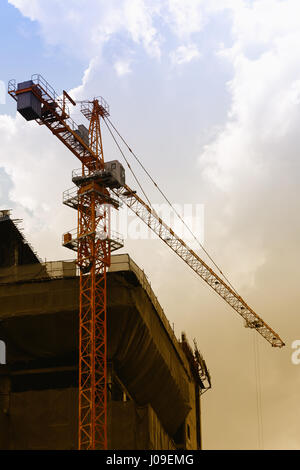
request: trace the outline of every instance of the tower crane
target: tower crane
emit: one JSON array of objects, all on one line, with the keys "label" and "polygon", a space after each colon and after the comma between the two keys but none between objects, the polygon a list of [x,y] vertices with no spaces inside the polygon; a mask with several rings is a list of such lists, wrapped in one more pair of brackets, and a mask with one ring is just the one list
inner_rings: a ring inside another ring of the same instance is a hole
[{"label": "tower crane", "polygon": [[140,196],[125,183],[125,170],[117,160],[105,162],[104,158],[101,129],[101,121],[105,121],[110,114],[108,103],[101,97],[79,102],[82,113],[89,122],[89,130],[83,125],[77,125],[70,116],[69,107],[77,104],[65,90],[59,96],[41,75],[35,74],[29,81],[18,83],[14,80],[9,81],[8,92],[17,102],[17,109],[27,121],[35,120],[40,125],[44,125],[81,161],[81,169],[73,171],[72,179],[76,187],[64,192],[63,203],[77,210],[77,229],[75,233],[67,232],[63,238],[63,245],[77,252],[77,263],[80,273],[79,324],[79,412],[78,445],[79,449],[107,449],[107,378],[106,359],[107,355],[106,304],[106,273],[111,261],[111,253],[124,245],[121,237],[110,230],[110,208],[117,210],[123,202],[199,276],[245,320],[246,326],[254,329],[260,334],[274,347],[280,348],[284,346],[282,339],[254,311],[235,290],[231,287],[204,262],[158,215]]}]

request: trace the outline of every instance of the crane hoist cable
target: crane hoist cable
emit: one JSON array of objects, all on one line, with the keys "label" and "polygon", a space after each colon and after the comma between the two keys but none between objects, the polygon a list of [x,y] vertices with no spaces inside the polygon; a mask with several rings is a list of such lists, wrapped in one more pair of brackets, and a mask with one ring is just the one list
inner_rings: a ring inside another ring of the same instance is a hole
[{"label": "crane hoist cable", "polygon": [[[119,146],[116,141],[115,137],[113,136],[112,132],[107,123],[107,120],[124,144],[132,155],[151,181],[156,188],[173,211],[189,232],[195,241],[204,252],[215,267],[230,286],[237,294],[237,291],[221,269],[211,256],[203,245],[198,239],[192,231],[185,221],[165,194],[160,188],[144,165],[122,136],[115,126],[108,117],[105,117],[104,120],[108,128],[124,158],[131,172],[133,173],[131,168]],[[139,185],[141,189],[141,185],[139,184]],[[149,199],[147,198],[147,199],[149,203]]]},{"label": "crane hoist cable", "polygon": [[103,119],[114,141],[124,159],[127,165],[135,180],[145,197],[150,207],[153,209],[151,202],[144,190],[138,179],[130,165],[128,160],[125,155],[117,141],[105,119]]}]

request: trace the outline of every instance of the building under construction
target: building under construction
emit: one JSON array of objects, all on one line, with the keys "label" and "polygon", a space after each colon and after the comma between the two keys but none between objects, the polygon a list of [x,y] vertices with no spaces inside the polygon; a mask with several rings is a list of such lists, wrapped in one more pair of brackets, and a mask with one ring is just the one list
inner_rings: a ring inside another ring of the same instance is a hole
[{"label": "building under construction", "polygon": [[[0,366],[0,449],[76,449],[78,445],[78,343],[79,325],[78,318],[79,280],[75,261],[59,261],[42,263],[28,243],[15,221],[11,219],[9,211],[0,211],[0,339],[6,350]],[[178,341],[144,273],[127,254],[113,255],[107,283],[108,296],[107,315],[108,347],[107,361],[108,367],[108,417],[107,428],[109,449],[201,449],[201,394],[210,387],[210,378],[204,361],[195,346],[192,351],[184,335]]]},{"label": "building under construction", "polygon": [[[27,120],[48,128],[82,164],[72,175],[73,188],[64,192],[63,203],[77,212],[77,228],[64,234],[63,245],[77,253],[77,261],[42,263],[30,247],[7,211],[1,211],[0,227],[0,344],[5,345],[6,363],[1,366],[1,388],[0,435],[3,448],[41,448],[72,449],[90,449],[201,449],[201,418],[200,395],[211,386],[209,374],[195,342],[192,350],[184,334],[177,340],[142,270],[126,255],[110,256],[123,245],[123,240],[111,228],[111,212],[125,205],[243,319],[247,327],[255,330],[274,347],[282,348],[285,344],[279,336],[240,296],[205,249],[218,274],[166,224],[156,212],[121,148],[130,153],[173,212],[174,207],[109,118],[110,110],[106,101],[101,97],[76,102],[65,90],[59,95],[41,75],[35,74],[26,82],[8,81],[8,93],[17,102],[17,111]],[[105,161],[101,130],[101,124],[105,125],[147,202],[126,184],[124,166],[117,160]],[[89,128],[74,122],[69,111],[79,104],[82,115],[89,124]],[[175,211],[182,223],[186,225],[180,215]]]}]

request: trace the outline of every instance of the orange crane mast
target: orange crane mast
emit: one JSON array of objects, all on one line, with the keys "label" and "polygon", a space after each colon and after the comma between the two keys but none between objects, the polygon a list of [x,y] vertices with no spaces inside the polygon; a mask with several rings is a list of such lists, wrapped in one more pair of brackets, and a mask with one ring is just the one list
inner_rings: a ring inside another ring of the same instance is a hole
[{"label": "orange crane mast", "polygon": [[78,220],[76,233],[68,232],[63,236],[63,245],[77,252],[77,263],[80,272],[79,351],[79,412],[78,445],[79,449],[107,449],[107,376],[106,283],[106,273],[111,261],[111,252],[123,247],[123,242],[120,236],[111,232],[110,221],[110,208],[118,209],[122,201],[142,220],[221,297],[245,320],[247,326],[256,330],[274,347],[283,347],[285,342],[249,307],[247,303],[165,224],[154,211],[132,190],[125,183],[125,170],[118,161],[105,162],[104,157],[100,122],[109,116],[109,106],[101,96],[90,101],[81,101],[81,111],[89,122],[89,130],[83,125],[77,125],[70,116],[68,105],[77,105],[65,90],[60,97],[41,75],[33,75],[29,81],[16,84],[16,80],[11,80],[8,85],[8,92],[17,102],[17,109],[27,121],[36,120],[38,124],[47,126],[81,162],[81,169],[73,171],[72,179],[77,188],[65,191],[63,198],[64,204],[77,210]]},{"label": "orange crane mast", "polygon": [[108,179],[105,168],[100,123],[100,119],[109,115],[109,107],[102,98],[81,102],[81,111],[89,122],[89,129],[86,134],[84,126],[77,126],[69,114],[67,103],[76,104],[64,90],[62,99],[58,96],[50,85],[39,75],[34,75],[30,81],[17,84],[11,80],[9,84],[9,94],[16,99],[19,112],[28,120],[36,119],[40,125],[46,125],[75,155],[82,163],[81,170],[73,172],[73,180],[78,188],[75,194],[65,193],[64,203],[76,209],[78,213],[77,233],[73,238],[69,232],[64,235],[64,245],[77,251],[77,263],[80,271],[79,328],[79,418],[78,441],[79,449],[107,449],[107,372],[106,368],[107,342],[106,319],[106,272],[111,260],[111,252],[123,246],[120,238],[112,240],[110,230],[110,206],[118,207],[117,201],[111,197],[107,187],[113,188],[119,184],[116,180]]}]

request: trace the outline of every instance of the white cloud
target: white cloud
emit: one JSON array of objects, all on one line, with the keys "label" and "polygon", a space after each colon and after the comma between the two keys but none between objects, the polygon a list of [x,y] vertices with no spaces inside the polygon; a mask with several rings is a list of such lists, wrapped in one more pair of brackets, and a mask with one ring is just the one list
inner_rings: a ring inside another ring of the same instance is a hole
[{"label": "white cloud", "polygon": [[154,57],[159,58],[161,54],[160,47],[160,38],[158,33],[153,24],[153,17],[157,14],[159,10],[156,6],[157,1],[152,2],[141,0],[125,0],[124,7],[125,27],[129,32],[133,40],[137,43],[142,43],[149,54]]},{"label": "white cloud", "polygon": [[173,64],[178,65],[185,64],[200,58],[200,53],[196,45],[194,44],[189,44],[185,46],[184,45],[180,46],[174,51],[170,53],[170,57]]},{"label": "white cloud", "polygon": [[[297,150],[300,144],[299,130],[300,124],[299,88],[300,72],[300,49],[296,46],[300,41],[299,3],[292,0],[284,2],[273,0],[250,2],[231,7],[233,22],[232,28],[233,46],[221,51],[220,55],[231,64],[233,76],[228,85],[231,101],[227,122],[218,132],[215,137],[203,150],[199,159],[203,179],[210,182],[214,190],[212,197],[218,216],[214,226],[219,235],[215,237],[217,247],[222,241],[232,248],[225,251],[231,259],[230,263],[232,275],[246,286],[254,282],[254,276],[270,262],[269,256],[275,258],[271,247],[284,240],[292,246],[295,242],[294,234],[300,229],[297,216],[299,205],[293,195],[297,186],[299,159]],[[293,214],[293,229],[286,221]],[[240,266],[247,265],[248,273],[242,273]],[[221,225],[222,232],[218,231]],[[243,242],[237,242],[238,238]]]},{"label": "white cloud", "polygon": [[41,17],[43,13],[42,10],[42,5],[39,0],[8,0],[8,2],[20,10],[24,16],[26,16],[32,20],[32,21],[36,20],[40,17]]},{"label": "white cloud", "polygon": [[179,0],[168,0],[167,4],[168,16],[168,20],[173,30],[178,37],[183,38],[201,30],[204,25],[205,21],[204,10],[204,4],[203,0],[187,0],[183,1]]},{"label": "white cloud", "polygon": [[[300,40],[299,20],[297,29],[295,17],[300,9],[299,4],[292,1],[282,2],[275,0],[256,1],[251,7],[239,7],[240,17],[233,8],[234,18],[233,28],[235,40],[232,48],[222,51],[222,55],[230,62],[233,68],[234,75],[229,84],[232,101],[228,122],[218,135],[213,143],[207,146],[201,158],[207,163],[208,169],[214,172],[214,181],[228,190],[227,182],[235,183],[235,170],[242,170],[241,166],[245,161],[249,160],[255,169],[265,170],[263,163],[268,160],[268,152],[274,152],[274,143],[280,139],[288,144],[291,138],[297,139],[296,130],[300,115],[299,111],[300,49],[294,46]],[[249,42],[256,44],[269,42],[263,52],[253,59],[247,57]],[[270,14],[274,21],[266,21]],[[281,158],[281,154],[275,154],[273,158]],[[280,21],[277,17],[285,18],[286,22]],[[243,158],[241,163],[241,154]]]},{"label": "white cloud", "polygon": [[130,61],[128,60],[119,60],[115,62],[114,67],[118,75],[121,76],[129,74],[131,71],[130,65]]},{"label": "white cloud", "polygon": [[47,44],[61,46],[70,54],[91,58],[101,54],[104,45],[110,41],[117,34],[126,34],[136,44],[141,44],[149,55],[156,58],[160,58],[160,37],[153,23],[153,19],[159,10],[155,2],[147,0],[112,0],[108,2],[104,0],[87,0],[83,3],[79,0],[73,0],[72,3],[55,0],[48,2],[41,0],[9,0],[10,3],[20,10],[23,15],[39,23],[43,38]]},{"label": "white cloud", "polygon": [[24,218],[24,224],[25,232],[34,246],[42,256],[49,256],[67,258],[73,257],[64,249],[58,249],[60,243],[58,229],[67,231],[76,224],[74,215],[62,207],[62,193],[68,186],[72,186],[71,179],[71,170],[73,166],[73,159],[69,154],[51,135],[46,129],[41,128],[34,122],[30,124],[19,115],[14,118],[4,115],[0,115],[1,157],[1,167],[9,177],[11,182],[8,195],[3,198],[6,202],[8,198],[15,217]]},{"label": "white cloud", "polygon": [[[13,5],[20,10],[23,15],[39,23],[41,33],[45,42],[50,45],[60,46],[70,54],[75,54],[90,59],[95,56],[100,56],[104,46],[117,35],[123,34],[125,41],[129,39],[136,45],[141,45],[152,58],[160,59],[162,54],[162,47],[166,41],[167,36],[171,34],[181,42],[184,48],[186,42],[191,42],[191,36],[203,30],[211,12],[226,8],[231,4],[230,0],[222,2],[222,7],[214,0],[207,5],[203,0],[187,0],[183,2],[179,0],[112,0],[108,2],[104,0],[86,0],[83,7],[82,1],[63,2],[59,0],[46,1],[42,0],[7,0]],[[160,23],[161,29],[157,25],[157,19]]]}]

